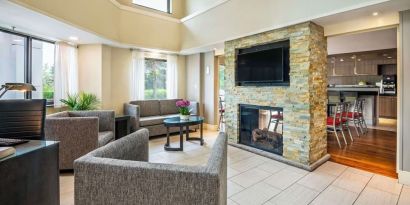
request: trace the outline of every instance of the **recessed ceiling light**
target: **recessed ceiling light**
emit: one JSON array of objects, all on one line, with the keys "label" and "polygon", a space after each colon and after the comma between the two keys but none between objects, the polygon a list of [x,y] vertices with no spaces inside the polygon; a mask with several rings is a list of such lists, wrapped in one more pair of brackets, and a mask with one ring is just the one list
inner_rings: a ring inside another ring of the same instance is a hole
[{"label": "recessed ceiling light", "polygon": [[360,57],[358,60],[357,58],[357,61],[361,61]]},{"label": "recessed ceiling light", "polygon": [[353,55],[352,57],[351,55],[351,59],[355,59],[357,57]]},{"label": "recessed ceiling light", "polygon": [[345,60],[342,58],[339,60],[342,62]]},{"label": "recessed ceiling light", "polygon": [[80,39],[78,37],[74,36],[70,36],[69,39],[73,41],[78,41]]},{"label": "recessed ceiling light", "polygon": [[373,12],[372,15],[374,16],[378,16],[380,14],[377,12]]},{"label": "recessed ceiling light", "polygon": [[393,57],[389,56],[387,58],[391,59]]}]

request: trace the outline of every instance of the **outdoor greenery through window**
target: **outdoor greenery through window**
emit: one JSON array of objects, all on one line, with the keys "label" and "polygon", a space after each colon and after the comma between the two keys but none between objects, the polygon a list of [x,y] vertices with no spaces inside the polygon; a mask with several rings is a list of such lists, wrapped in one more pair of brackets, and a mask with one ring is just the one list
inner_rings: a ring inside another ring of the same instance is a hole
[{"label": "outdoor greenery through window", "polygon": [[166,77],[167,61],[162,59],[145,58],[145,82],[144,99],[166,99],[167,96],[166,91]]},{"label": "outdoor greenery through window", "polygon": [[38,40],[33,40],[32,43],[32,77],[33,75],[32,84],[37,88],[37,92],[33,92],[33,98],[40,98],[47,99],[48,104],[52,104],[54,97],[54,68],[55,48],[54,44]]},{"label": "outdoor greenery through window", "polygon": [[168,13],[172,13],[171,8],[171,0],[133,0],[132,2],[137,5],[153,9],[164,12]]}]

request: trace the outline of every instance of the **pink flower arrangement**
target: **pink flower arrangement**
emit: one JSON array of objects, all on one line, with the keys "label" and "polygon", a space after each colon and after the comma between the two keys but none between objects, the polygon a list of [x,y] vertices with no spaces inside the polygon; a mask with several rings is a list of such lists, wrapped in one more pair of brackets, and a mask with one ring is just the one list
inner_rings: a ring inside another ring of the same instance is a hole
[{"label": "pink flower arrangement", "polygon": [[190,115],[190,112],[188,107],[190,106],[190,102],[187,100],[180,100],[176,102],[176,105],[179,109],[180,114],[183,115]]},{"label": "pink flower arrangement", "polygon": [[190,102],[187,100],[180,100],[176,102],[176,106],[180,108],[187,107],[191,106],[190,105]]}]

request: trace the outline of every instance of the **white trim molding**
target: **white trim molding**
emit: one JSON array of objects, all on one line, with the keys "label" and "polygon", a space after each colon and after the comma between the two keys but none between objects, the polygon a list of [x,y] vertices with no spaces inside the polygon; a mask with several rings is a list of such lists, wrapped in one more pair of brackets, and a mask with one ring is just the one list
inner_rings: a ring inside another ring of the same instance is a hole
[{"label": "white trim molding", "polygon": [[398,182],[401,184],[405,185],[410,186],[410,172],[404,171],[399,171],[398,174]]},{"label": "white trim molding", "polygon": [[177,18],[172,17],[163,15],[154,12],[148,11],[144,11],[146,10],[136,8],[129,6],[124,5],[115,0],[110,0],[110,2],[116,6],[118,8],[125,11],[128,11],[136,13],[143,15],[152,17],[168,21],[176,23],[182,23],[180,22],[182,21]]}]

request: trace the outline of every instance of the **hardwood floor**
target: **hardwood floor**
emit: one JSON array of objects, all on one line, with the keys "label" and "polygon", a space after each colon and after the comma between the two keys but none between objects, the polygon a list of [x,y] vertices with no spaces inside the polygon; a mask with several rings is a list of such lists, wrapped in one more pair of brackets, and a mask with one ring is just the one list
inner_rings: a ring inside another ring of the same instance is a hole
[{"label": "hardwood floor", "polygon": [[[339,148],[334,134],[328,134],[328,152],[331,156],[331,161],[349,166],[395,178],[397,178],[396,167],[396,140],[397,142],[396,132],[372,129],[371,128],[365,136],[357,137],[352,127],[351,131],[352,131],[354,142],[350,142],[350,137],[347,136],[348,146],[342,144],[342,149]],[[342,143],[343,140],[340,135],[339,137]]]}]

